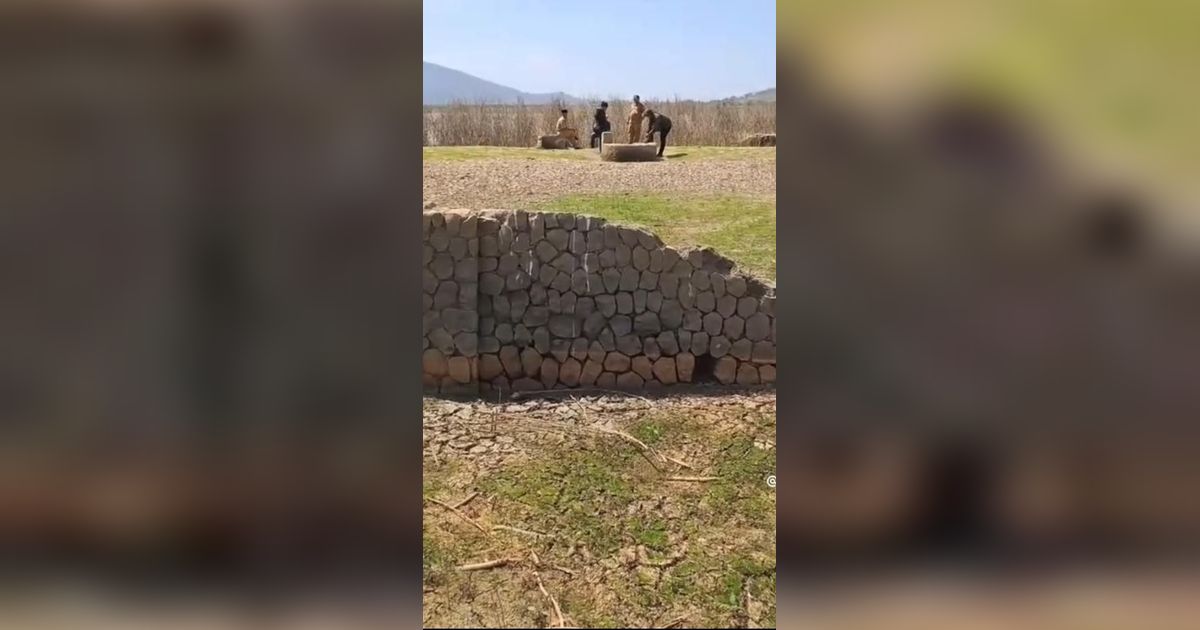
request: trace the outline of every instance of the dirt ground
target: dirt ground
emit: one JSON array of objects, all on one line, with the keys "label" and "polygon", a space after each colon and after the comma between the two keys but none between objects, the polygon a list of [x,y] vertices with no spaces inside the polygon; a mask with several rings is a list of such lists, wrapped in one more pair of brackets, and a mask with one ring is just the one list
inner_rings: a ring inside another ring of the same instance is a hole
[{"label": "dirt ground", "polygon": [[766,479],[775,472],[775,396],[773,391],[707,391],[653,399],[606,395],[493,403],[425,400],[424,614],[426,627],[669,627],[773,627],[775,620],[775,490]]},{"label": "dirt ground", "polygon": [[[480,159],[426,160],[424,164],[423,199],[427,207],[504,208],[576,194],[651,193],[683,193],[697,195],[734,195],[773,201],[776,193],[776,166],[774,150],[752,149],[770,152],[764,155],[746,154],[744,159],[672,157],[658,162],[634,163],[614,163],[591,159],[486,158]],[[667,155],[678,155],[689,151],[685,146],[674,153],[669,149]]]}]

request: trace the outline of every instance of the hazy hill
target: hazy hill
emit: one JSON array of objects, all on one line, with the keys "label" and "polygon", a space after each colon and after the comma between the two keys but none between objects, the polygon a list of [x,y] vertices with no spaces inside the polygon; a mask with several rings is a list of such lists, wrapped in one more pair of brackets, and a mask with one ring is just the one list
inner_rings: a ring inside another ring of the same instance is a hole
[{"label": "hazy hill", "polygon": [[482,79],[460,71],[433,63],[423,62],[423,104],[428,105],[443,105],[455,102],[501,104],[515,104],[521,102],[528,104],[545,104],[560,100],[567,102],[579,101],[574,97],[560,92],[554,93],[529,93]]}]

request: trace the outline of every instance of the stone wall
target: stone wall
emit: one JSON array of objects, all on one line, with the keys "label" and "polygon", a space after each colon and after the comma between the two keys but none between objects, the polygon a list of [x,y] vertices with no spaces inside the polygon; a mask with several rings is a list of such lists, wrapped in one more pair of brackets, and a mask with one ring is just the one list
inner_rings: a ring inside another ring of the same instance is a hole
[{"label": "stone wall", "polygon": [[501,392],[583,387],[635,390],[710,380],[724,384],[774,383],[776,370],[775,288],[735,271],[733,263],[710,249],[675,250],[649,232],[607,223],[602,219],[571,214],[516,211],[437,210],[424,212],[423,381],[427,392],[457,395],[495,395]]}]

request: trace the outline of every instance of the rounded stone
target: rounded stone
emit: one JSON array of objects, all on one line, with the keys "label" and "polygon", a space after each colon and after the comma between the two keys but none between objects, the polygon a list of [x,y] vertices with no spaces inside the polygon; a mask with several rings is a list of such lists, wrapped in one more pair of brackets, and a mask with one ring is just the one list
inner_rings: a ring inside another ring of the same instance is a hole
[{"label": "rounded stone", "polygon": [[624,292],[616,294],[617,313],[628,315],[634,313],[634,306],[632,294],[627,292]]},{"label": "rounded stone", "polygon": [[717,298],[724,296],[726,293],[725,280],[725,276],[724,276],[718,272],[714,272],[710,277],[711,289]]},{"label": "rounded stone", "polygon": [[715,378],[721,383],[727,385],[732,384],[736,381],[738,365],[736,360],[731,357],[725,356],[716,361],[713,372]]},{"label": "rounded stone", "polygon": [[687,351],[679,354],[675,357],[678,380],[681,382],[691,382],[693,377],[695,365],[695,356]]},{"label": "rounded stone", "polygon": [[436,278],[440,280],[445,280],[449,279],[453,276],[455,267],[455,260],[449,253],[440,253],[435,256],[433,261],[430,265],[430,269]]},{"label": "rounded stone", "polygon": [[515,346],[502,346],[499,353],[499,358],[505,372],[510,379],[518,378],[524,374],[523,364],[521,359],[520,352]]},{"label": "rounded stone", "polygon": [[636,270],[640,272],[648,269],[649,265],[649,252],[644,248],[640,246],[635,246],[632,251],[632,267]]},{"label": "rounded stone", "polygon": [[724,317],[728,317],[732,316],[736,313],[737,305],[737,299],[731,295],[724,295],[716,300],[716,311]]},{"label": "rounded stone", "polygon": [[739,317],[747,318],[757,312],[759,303],[755,298],[749,297],[743,297],[738,299],[736,312]]},{"label": "rounded stone", "polygon": [[542,355],[532,348],[528,347],[521,351],[521,363],[525,376],[532,378],[539,376],[542,359]]},{"label": "rounded stone", "polygon": [[709,346],[709,351],[710,355],[717,358],[723,357],[731,350],[731,344],[728,339],[722,336],[710,337]]},{"label": "rounded stone", "polygon": [[710,289],[711,285],[711,278],[708,272],[697,270],[691,275],[691,285],[698,291],[705,291]]},{"label": "rounded stone", "polygon": [[568,387],[575,387],[579,385],[580,379],[582,372],[582,365],[576,358],[569,358],[565,361],[563,361],[559,370],[558,379],[562,384]]},{"label": "rounded stone", "polygon": [[641,339],[633,334],[620,337],[616,339],[616,349],[623,353],[632,356],[637,354],[643,350],[643,345]]},{"label": "rounded stone", "polygon": [[553,358],[545,358],[542,362],[540,368],[540,376],[541,382],[545,388],[549,389],[554,387],[558,383],[559,369],[559,363]]},{"label": "rounded stone", "polygon": [[623,390],[636,390],[642,388],[645,383],[645,379],[633,372],[626,372],[616,377],[616,388]]},{"label": "rounded stone", "polygon": [[679,345],[674,333],[670,331],[662,331],[656,338],[657,344],[664,355],[672,356],[678,353],[679,349]]},{"label": "rounded stone", "polygon": [[747,294],[747,284],[746,279],[742,276],[731,276],[726,281],[726,292],[730,295],[740,298]]},{"label": "rounded stone", "polygon": [[656,379],[665,385],[670,385],[677,382],[676,362],[673,357],[661,357],[653,363],[653,373]]},{"label": "rounded stone", "polygon": [[752,356],[752,342],[746,339],[740,339],[732,343],[729,354],[741,361],[749,361]]},{"label": "rounded stone", "polygon": [[504,373],[504,368],[498,356],[494,354],[482,354],[479,359],[479,376],[482,381],[491,381],[500,376]]},{"label": "rounded stone", "polygon": [[651,360],[644,355],[639,355],[633,358],[631,365],[633,371],[641,376],[645,379],[649,379],[653,377],[653,369]]},{"label": "rounded stone", "polygon": [[581,385],[590,386],[596,384],[598,378],[603,372],[603,366],[601,362],[589,358],[583,365],[579,381]]},{"label": "rounded stone", "polygon": [[776,367],[772,365],[763,365],[758,368],[759,374],[759,379],[761,383],[774,383],[776,380]]},{"label": "rounded stone", "polygon": [[756,367],[748,363],[741,363],[737,370],[736,380],[739,385],[752,385],[759,384],[759,373]]},{"label": "rounded stone", "polygon": [[422,369],[423,373],[439,378],[446,375],[448,370],[447,361],[444,354],[440,350],[431,348],[423,353],[422,358]]},{"label": "rounded stone", "polygon": [[726,337],[732,339],[739,339],[742,335],[744,330],[745,322],[742,318],[736,315],[734,315],[724,320],[723,332]]},{"label": "rounded stone", "polygon": [[609,372],[620,373],[629,370],[631,366],[631,359],[626,355],[620,352],[609,352],[605,357],[603,365],[604,369]]},{"label": "rounded stone", "polygon": [[771,322],[768,316],[760,312],[753,315],[746,320],[745,333],[746,338],[752,341],[760,341],[765,339],[771,334]]},{"label": "rounded stone", "polygon": [[448,376],[456,382],[460,384],[465,384],[471,382],[471,360],[466,357],[461,356],[451,357],[448,361]]},{"label": "rounded stone", "polygon": [[709,351],[709,335],[704,332],[697,332],[692,334],[690,349],[692,354],[699,356],[699,355],[703,355]]},{"label": "rounded stone", "polygon": [[696,295],[695,305],[701,311],[706,313],[711,312],[716,308],[716,299],[711,291],[702,291]]}]

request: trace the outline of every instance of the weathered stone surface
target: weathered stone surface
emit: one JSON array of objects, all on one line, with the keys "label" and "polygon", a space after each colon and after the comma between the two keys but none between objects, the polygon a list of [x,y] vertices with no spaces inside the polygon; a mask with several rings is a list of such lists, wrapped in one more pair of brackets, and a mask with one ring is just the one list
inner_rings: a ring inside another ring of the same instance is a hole
[{"label": "weathered stone surface", "polygon": [[767,363],[774,364],[776,361],[776,349],[775,344],[767,341],[758,341],[753,344],[751,360],[756,363]]},{"label": "weathered stone surface", "polygon": [[773,365],[763,365],[758,368],[759,372],[759,378],[760,382],[765,384],[774,383],[776,380],[776,367]]},{"label": "weathered stone surface", "polygon": [[747,319],[744,333],[747,339],[754,341],[760,341],[766,339],[770,333],[771,323],[768,316],[760,312],[753,315]]},{"label": "weathered stone surface", "polygon": [[636,373],[631,371],[621,374],[617,376],[615,386],[619,389],[628,391],[640,389],[646,381]]},{"label": "weathered stone surface", "polygon": [[532,334],[527,327],[522,324],[518,324],[514,326],[514,344],[521,348],[528,346],[532,343]]},{"label": "weathered stone surface", "polygon": [[598,295],[595,299],[595,303],[598,310],[604,317],[609,318],[615,315],[617,311],[616,298],[611,295]]},{"label": "weathered stone surface", "polygon": [[471,361],[467,357],[457,356],[451,357],[448,361],[448,376],[456,382],[461,384],[465,384],[471,382]]},{"label": "weathered stone surface", "polygon": [[422,356],[422,372],[439,378],[446,375],[448,370],[447,361],[444,354],[439,349],[429,349],[424,352]]},{"label": "weathered stone surface", "polygon": [[504,368],[499,358],[496,354],[484,354],[479,357],[479,379],[485,381],[490,381],[500,376],[504,373]]},{"label": "weathered stone surface", "polygon": [[607,351],[599,341],[592,341],[589,346],[588,351],[588,359],[597,362],[602,362],[606,355]]},{"label": "weathered stone surface", "polygon": [[728,338],[732,340],[741,338],[744,330],[745,322],[741,317],[734,315],[729,317],[724,321],[723,334]]},{"label": "weathered stone surface", "polygon": [[468,252],[468,248],[466,239],[459,237],[455,237],[450,239],[448,250],[454,260],[458,261],[466,257]]},{"label": "weathered stone surface", "polygon": [[673,300],[664,300],[659,311],[660,320],[663,326],[668,329],[678,329],[683,327],[684,319],[684,311],[677,301]]},{"label": "weathered stone surface", "polygon": [[653,363],[653,374],[658,381],[665,385],[675,384],[678,380],[677,375],[675,359],[670,357],[661,357]]},{"label": "weathered stone surface", "polygon": [[634,306],[632,294],[627,292],[617,293],[616,296],[617,313],[628,315],[634,313]]},{"label": "weathered stone surface", "polygon": [[582,365],[576,358],[570,358],[562,362],[557,379],[564,385],[570,387],[575,387],[579,385],[580,379],[582,372]]},{"label": "weathered stone surface", "polygon": [[663,271],[663,250],[657,248],[650,251],[650,258],[648,270],[652,272],[658,273]]},{"label": "weathered stone surface", "polygon": [[510,379],[518,378],[525,373],[522,359],[519,350],[514,346],[510,346],[506,345],[501,347],[499,354],[499,358],[505,372]]},{"label": "weathered stone surface", "polygon": [[559,228],[546,231],[546,241],[559,251],[567,251],[570,238],[569,234],[566,230]]},{"label": "weathered stone surface", "polygon": [[714,272],[710,276],[711,289],[716,297],[719,298],[723,297],[726,293],[725,280],[725,276],[718,272]]},{"label": "weathered stone surface", "polygon": [[684,312],[682,327],[686,330],[694,332],[703,330],[702,315],[698,310],[688,310]]},{"label": "weathered stone surface", "polygon": [[607,351],[611,351],[616,350],[616,339],[610,328],[606,328],[598,335],[598,339],[603,348]]},{"label": "weathered stone surface", "polygon": [[428,242],[431,248],[438,252],[444,252],[448,249],[449,241],[449,235],[443,230],[436,230],[429,237]]},{"label": "weathered stone surface", "polygon": [[716,304],[716,300],[711,291],[702,291],[696,295],[696,307],[701,311],[706,313],[714,311]]},{"label": "weathered stone surface", "polygon": [[542,355],[532,348],[528,347],[521,351],[521,362],[524,374],[531,378],[540,376],[540,370],[542,359]]},{"label": "weathered stone surface", "polygon": [[690,350],[692,354],[699,356],[709,352],[709,335],[704,332],[698,332],[692,334]]},{"label": "weathered stone surface", "polygon": [[501,345],[498,339],[493,336],[480,336],[478,339],[478,344],[477,353],[497,353]]},{"label": "weathered stone surface", "polygon": [[701,292],[709,290],[711,287],[711,274],[704,271],[696,270],[691,277],[691,286],[695,288],[697,292]]},{"label": "weathered stone surface", "polygon": [[598,261],[600,266],[606,270],[613,267],[617,264],[615,251],[610,249],[606,249],[600,252],[599,251]]},{"label": "weathered stone surface", "polygon": [[630,292],[637,289],[640,279],[640,275],[638,271],[631,267],[626,267],[621,270],[621,277],[618,286],[618,290],[624,292]]},{"label": "weathered stone surface", "polygon": [[722,317],[729,317],[735,314],[737,306],[737,299],[731,295],[726,295],[716,299],[716,310]]},{"label": "weathered stone surface", "polygon": [[632,250],[626,245],[622,243],[615,248],[614,253],[615,251],[616,262],[617,266],[623,268],[628,266],[631,264],[632,256]]},{"label": "weathered stone surface", "polygon": [[680,382],[691,383],[693,378],[695,365],[695,356],[687,351],[679,354],[675,357],[678,379]]},{"label": "weathered stone surface", "polygon": [[652,337],[644,340],[642,344],[642,351],[650,360],[657,360],[662,354],[656,340]]},{"label": "weathered stone surface", "polygon": [[657,314],[652,312],[645,312],[636,316],[633,323],[633,329],[635,334],[641,336],[658,334],[662,329],[661,323]]},{"label": "weathered stone surface", "polygon": [[567,339],[572,339],[582,332],[581,328],[575,318],[570,315],[555,315],[549,319],[549,327],[550,333],[556,337]]},{"label": "weathered stone surface", "polygon": [[548,308],[544,306],[538,306],[534,305],[527,308],[524,313],[523,322],[528,328],[532,329],[536,327],[546,325],[550,317],[550,312]]},{"label": "weathered stone surface", "polygon": [[472,332],[461,332],[454,336],[454,346],[458,353],[467,357],[471,357],[476,355],[478,347],[478,335]]},{"label": "weathered stone surface", "polygon": [[606,371],[617,373],[625,372],[631,368],[631,361],[630,357],[623,353],[619,352],[611,352],[606,355],[603,366]]},{"label": "weathered stone surface", "polygon": [[756,367],[748,363],[741,363],[738,368],[736,378],[738,384],[743,386],[748,385],[754,385],[759,383],[759,373]]},{"label": "weathered stone surface", "polygon": [[664,355],[672,356],[678,353],[679,349],[679,345],[674,333],[668,329],[658,334],[656,338],[658,346]]},{"label": "weathered stone surface", "polygon": [[633,298],[633,303],[634,313],[641,313],[646,311],[647,295],[648,297],[647,291],[639,289],[634,291],[632,294]]},{"label": "weathered stone surface", "polygon": [[746,295],[747,289],[747,283],[745,278],[741,276],[730,276],[726,281],[726,291],[729,295],[740,298]]},{"label": "weathered stone surface", "polygon": [[619,337],[630,334],[633,329],[633,322],[627,315],[616,315],[609,321],[609,325],[615,335]]},{"label": "weathered stone surface", "polygon": [[631,367],[634,372],[638,374],[644,379],[649,379],[653,377],[652,362],[644,355],[638,355],[632,359]]},{"label": "weathered stone surface", "polygon": [[743,297],[738,299],[736,311],[737,315],[745,319],[757,312],[759,306],[759,302],[757,299],[750,297]]},{"label": "weathered stone surface", "polygon": [[587,339],[592,339],[603,332],[605,328],[607,321],[601,312],[596,311],[591,313],[584,319],[583,326],[583,332]]},{"label": "weathered stone surface", "polygon": [[717,360],[713,372],[714,377],[721,383],[727,385],[732,384],[736,381],[738,365],[736,359],[726,356]]},{"label": "weathered stone surface", "polygon": [[731,350],[731,344],[729,340],[722,336],[717,335],[710,338],[709,347],[709,352],[711,356],[719,358],[724,356]]},{"label": "weathered stone surface", "polygon": [[729,354],[741,361],[750,361],[752,354],[752,342],[746,339],[740,339],[732,343]]},{"label": "weathered stone surface", "polygon": [[550,354],[560,365],[569,358],[571,340],[555,338],[550,341]]},{"label": "weathered stone surface", "polygon": [[544,355],[549,353],[551,337],[549,331],[546,327],[539,327],[533,330],[532,339],[533,347],[540,353]]},{"label": "weathered stone surface", "polygon": [[649,252],[644,248],[640,246],[635,246],[632,251],[632,264],[633,268],[640,272],[648,269],[649,265]]},{"label": "weathered stone surface", "polygon": [[638,244],[645,249],[649,251],[659,248],[663,243],[654,235],[644,231],[638,231],[637,236]]},{"label": "weathered stone surface", "polygon": [[452,354],[455,350],[454,341],[454,337],[443,328],[439,328],[432,329],[428,336],[431,343],[434,347],[440,350],[447,355]]},{"label": "weathered stone surface", "polygon": [[646,309],[655,313],[660,313],[664,300],[662,293],[656,290],[647,293],[646,298]]},{"label": "weathered stone surface", "polygon": [[558,383],[559,367],[559,363],[553,358],[548,357],[543,359],[540,368],[540,377],[542,385],[547,389],[553,388]]},{"label": "weathered stone surface", "polygon": [[718,313],[710,312],[703,316],[703,330],[711,336],[721,334],[724,324],[724,320]]},{"label": "weathered stone surface", "polygon": [[602,362],[589,358],[583,365],[582,371],[580,377],[580,384],[584,386],[591,386],[597,384],[597,379],[603,371],[603,367]]},{"label": "weathered stone surface", "polygon": [[641,274],[638,288],[644,290],[655,290],[658,286],[658,274],[650,271],[643,271]]},{"label": "weathered stone surface", "polygon": [[440,310],[459,304],[459,299],[458,288],[457,284],[452,281],[445,281],[440,283],[433,297],[434,308]]},{"label": "weathered stone surface", "polygon": [[620,351],[631,356],[636,354],[642,351],[643,347],[641,339],[635,335],[629,334],[616,339],[616,348]]},{"label": "weathered stone surface", "polygon": [[453,276],[455,265],[455,259],[448,253],[440,253],[435,256],[433,261],[429,266],[430,270],[438,280],[445,280],[449,279]]},{"label": "weathered stone surface", "polygon": [[582,361],[586,359],[588,352],[588,346],[589,344],[587,339],[581,337],[573,340],[571,344],[570,356],[578,361]]}]

